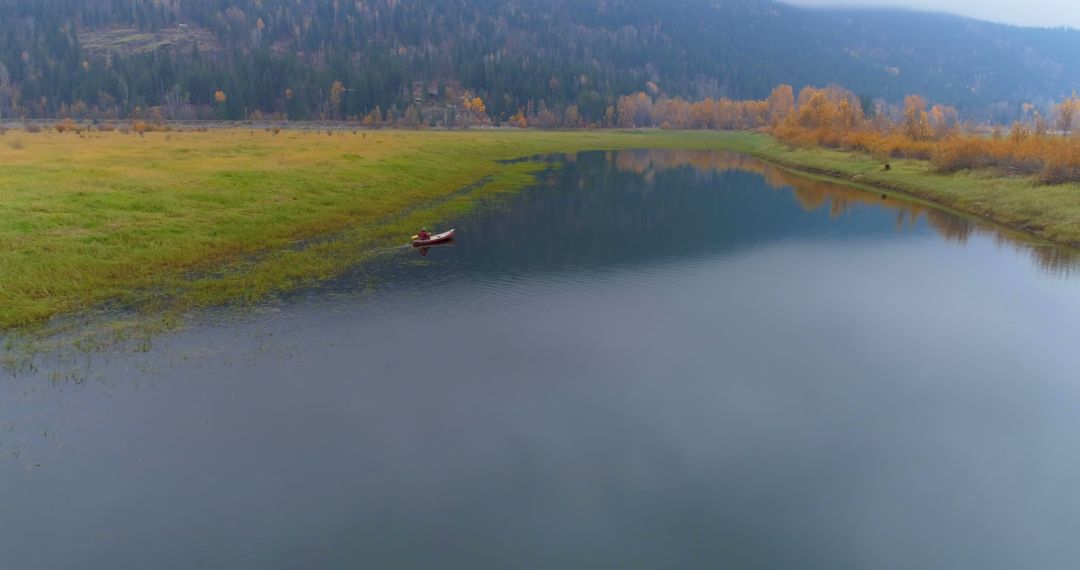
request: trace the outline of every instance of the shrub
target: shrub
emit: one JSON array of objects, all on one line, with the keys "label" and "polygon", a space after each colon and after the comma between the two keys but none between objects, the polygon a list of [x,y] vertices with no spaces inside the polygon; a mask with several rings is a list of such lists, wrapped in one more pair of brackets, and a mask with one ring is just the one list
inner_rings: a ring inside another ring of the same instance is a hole
[{"label": "shrub", "polygon": [[933,168],[945,173],[982,168],[995,168],[1011,174],[1035,175],[1044,183],[1080,182],[1080,136],[1049,136],[1045,123],[1037,119],[1033,124],[1015,122],[1007,132],[999,125],[974,129],[969,126],[964,133],[957,122],[955,110],[936,106],[928,113],[919,110],[925,106],[919,97],[909,97],[906,101],[905,117],[903,122],[894,122],[886,115],[880,113],[869,119],[855,113],[852,120],[837,121],[844,99],[832,100],[826,95],[817,97],[817,108],[808,100],[800,103],[799,119],[781,120],[770,129],[776,138],[792,146],[814,146],[835,147],[870,153],[879,158],[900,157],[932,161]]},{"label": "shrub", "polygon": [[58,133],[71,132],[78,131],[78,126],[72,118],[67,118],[54,124],[53,127]]},{"label": "shrub", "polygon": [[1080,181],[1080,140],[1073,138],[1063,138],[1058,140],[1047,154],[1040,176],[1041,181],[1050,184],[1056,184]]},{"label": "shrub", "polygon": [[16,139],[9,142],[8,145],[10,148],[18,150],[25,148],[23,141]]},{"label": "shrub", "polygon": [[1012,140],[1008,156],[1008,166],[1024,174],[1033,174],[1040,171],[1043,166],[1047,154],[1051,152],[1050,147],[1053,143],[1046,136],[1029,136],[1021,140]]},{"label": "shrub", "polygon": [[28,133],[38,133],[42,131],[41,126],[35,123],[26,123],[24,126],[24,130]]},{"label": "shrub", "polygon": [[961,170],[968,170],[987,165],[989,161],[987,140],[968,135],[950,137],[940,143],[932,159],[935,168],[942,172],[955,172]]}]

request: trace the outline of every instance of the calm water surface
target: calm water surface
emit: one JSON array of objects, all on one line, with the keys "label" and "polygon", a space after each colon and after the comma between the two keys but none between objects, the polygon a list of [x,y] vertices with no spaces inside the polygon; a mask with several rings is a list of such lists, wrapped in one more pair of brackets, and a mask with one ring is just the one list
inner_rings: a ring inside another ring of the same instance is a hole
[{"label": "calm water surface", "polygon": [[182,333],[156,340],[148,352],[57,356],[30,372],[0,379],[0,567],[5,569],[588,568],[1074,568],[1080,565],[1080,282],[1070,277],[1074,252],[1029,244],[972,221],[892,198],[811,181],[727,153],[634,152],[584,154],[567,160],[535,187],[456,221],[459,242],[426,253],[401,248],[324,286],[266,304],[252,314],[210,313]]}]

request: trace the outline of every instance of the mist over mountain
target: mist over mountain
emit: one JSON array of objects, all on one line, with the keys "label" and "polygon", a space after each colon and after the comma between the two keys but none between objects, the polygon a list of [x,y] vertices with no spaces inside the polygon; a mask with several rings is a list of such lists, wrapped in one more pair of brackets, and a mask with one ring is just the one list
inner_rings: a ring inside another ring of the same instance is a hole
[{"label": "mist over mountain", "polygon": [[787,4],[806,7],[834,7],[889,8],[903,7],[907,9],[954,14],[971,18],[1020,26],[1031,26],[1049,28],[1069,27],[1080,30],[1080,7],[1068,0],[1027,0],[1020,2],[1013,0],[781,0]]},{"label": "mist over mountain", "polygon": [[376,107],[402,116],[410,106],[457,104],[466,93],[482,98],[488,115],[501,122],[520,110],[564,110],[572,105],[587,121],[600,123],[618,96],[640,91],[690,98],[764,98],[774,85],[843,85],[862,97],[896,102],[912,92],[957,108],[970,117],[1003,121],[1016,115],[1022,103],[1048,104],[1080,88],[1080,31],[1014,27],[941,14],[875,9],[805,9],[765,0],[232,0],[0,0],[0,112],[4,118],[61,116],[126,117],[135,109],[161,108],[166,117],[243,119],[256,113],[298,119],[362,117]]}]

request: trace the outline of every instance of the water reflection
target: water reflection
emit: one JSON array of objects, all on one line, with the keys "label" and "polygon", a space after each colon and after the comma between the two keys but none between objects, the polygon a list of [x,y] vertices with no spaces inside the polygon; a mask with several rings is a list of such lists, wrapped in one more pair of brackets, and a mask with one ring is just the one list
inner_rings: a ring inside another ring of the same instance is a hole
[{"label": "water reflection", "polygon": [[962,244],[975,235],[988,235],[999,245],[1028,253],[1042,270],[1054,274],[1066,274],[1080,266],[1080,251],[1074,248],[1041,243],[1026,234],[901,197],[888,198],[886,195],[800,175],[744,154],[723,151],[661,150],[625,150],[608,152],[605,158],[621,171],[634,173],[653,184],[659,171],[688,167],[699,173],[731,171],[749,172],[760,175],[768,187],[774,190],[790,189],[795,199],[806,212],[826,209],[833,218],[841,216],[858,206],[880,206],[896,212],[895,228],[899,231],[915,226],[922,218],[945,239]]},{"label": "water reflection", "polygon": [[[680,567],[965,568],[1070,567],[1079,558],[1080,502],[1073,490],[1080,477],[1077,358],[1070,333],[1080,326],[1080,291],[1069,279],[1036,271],[1027,259],[1038,249],[984,224],[895,199],[805,179],[736,154],[633,151],[572,156],[536,185],[454,221],[461,235],[456,246],[417,251],[404,247],[322,285],[270,300],[246,312],[221,309],[195,315],[187,330],[118,352],[54,356],[61,374],[42,366],[0,383],[0,533],[5,564],[18,568],[194,567],[199,569]],[[82,367],[81,382],[67,372]]]},{"label": "water reflection", "polygon": [[[322,299],[356,303],[380,289],[417,288],[437,271],[444,280],[465,279],[480,284],[510,276],[534,275],[584,280],[603,272],[658,263],[706,260],[713,255],[728,255],[786,240],[836,239],[854,241],[917,234],[928,228],[947,243],[964,245],[979,237],[1035,260],[1038,268],[1051,275],[1066,276],[1080,261],[1076,249],[1037,243],[1021,234],[909,200],[802,176],[745,155],[724,151],[660,150],[621,150],[545,158],[564,165],[546,174],[535,187],[486,205],[462,220],[447,220],[447,226],[459,226],[464,247],[449,242],[413,249],[415,256],[393,256],[353,268],[331,282],[271,300],[252,310],[215,309],[195,316],[194,322],[228,326],[234,321],[301,300]],[[78,337],[84,329],[93,330],[116,316],[103,311],[89,318],[85,325],[74,324],[45,352],[28,356],[17,344],[0,359],[0,367],[6,375],[46,376],[53,384],[77,384],[100,375],[107,362],[104,346]],[[150,350],[155,338],[142,335],[119,342],[115,352],[140,354],[156,368],[166,361],[185,363],[186,359],[161,358]],[[64,349],[75,339],[76,350]]]},{"label": "water reflection", "polygon": [[419,247],[414,248],[417,253],[422,257],[426,257],[432,248],[438,248],[453,247],[456,243],[452,240],[445,242]]}]

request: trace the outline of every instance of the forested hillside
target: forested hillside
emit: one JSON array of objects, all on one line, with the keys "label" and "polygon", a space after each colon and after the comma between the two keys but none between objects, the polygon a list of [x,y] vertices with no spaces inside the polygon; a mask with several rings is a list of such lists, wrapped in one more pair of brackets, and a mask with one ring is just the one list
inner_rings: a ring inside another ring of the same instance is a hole
[{"label": "forested hillside", "polygon": [[0,116],[5,119],[50,117],[113,118],[151,112],[170,118],[218,118],[361,119],[377,109],[376,116],[416,122],[438,115],[440,121],[506,121],[519,111],[580,116],[582,121],[602,125],[619,96],[640,91],[688,98],[764,98],[775,85],[844,85],[867,101],[879,98],[895,102],[916,91],[971,116],[1002,121],[1016,116],[1023,102],[1044,106],[1080,87],[1080,32],[1016,28],[942,15],[898,11],[806,10],[761,0],[0,0]]}]

